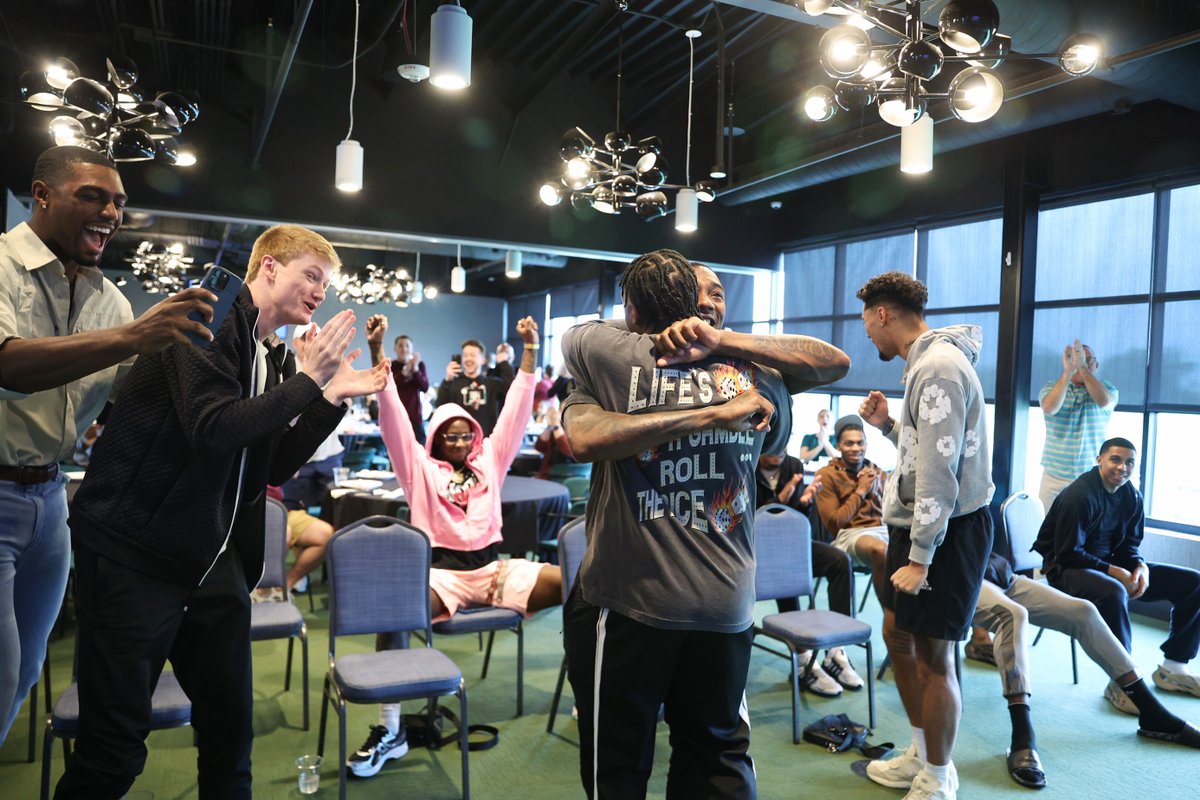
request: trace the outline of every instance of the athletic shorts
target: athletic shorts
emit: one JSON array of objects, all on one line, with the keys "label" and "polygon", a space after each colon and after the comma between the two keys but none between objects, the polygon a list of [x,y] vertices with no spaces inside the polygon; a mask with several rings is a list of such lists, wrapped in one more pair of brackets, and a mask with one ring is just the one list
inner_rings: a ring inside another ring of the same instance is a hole
[{"label": "athletic shorts", "polygon": [[889,545],[887,555],[887,596],[881,599],[885,607],[894,610],[897,628],[912,634],[934,639],[960,641],[966,637],[976,608],[984,573],[992,547],[993,527],[989,508],[985,506],[975,511],[950,519],[944,541],[935,549],[927,580],[930,588],[913,595],[897,591],[890,581],[890,576],[901,567],[909,564],[910,528],[889,526]]},{"label": "athletic shorts", "polygon": [[837,548],[850,555],[855,564],[870,568],[872,564],[858,556],[855,552],[856,543],[863,537],[876,538],[883,542],[885,546],[889,543],[889,537],[887,527],[883,525],[875,526],[847,528],[840,530],[832,543]]},{"label": "athletic shorts", "polygon": [[446,606],[446,612],[432,621],[437,622],[450,618],[459,608],[490,606],[514,610],[526,616],[530,596],[534,588],[541,570],[548,564],[531,562],[525,559],[514,558],[494,561],[475,570],[461,571],[432,568],[430,572],[430,587]]},{"label": "athletic shorts", "polygon": [[319,519],[309,514],[306,510],[289,510],[287,514],[287,521],[289,537],[289,546],[294,546],[297,540],[310,525]]}]

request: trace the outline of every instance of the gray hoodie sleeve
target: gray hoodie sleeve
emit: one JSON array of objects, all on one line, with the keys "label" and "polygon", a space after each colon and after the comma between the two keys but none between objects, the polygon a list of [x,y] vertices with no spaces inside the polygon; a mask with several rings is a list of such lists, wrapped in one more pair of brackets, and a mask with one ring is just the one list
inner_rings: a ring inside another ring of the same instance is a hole
[{"label": "gray hoodie sleeve", "polygon": [[914,482],[913,495],[910,560],[924,564],[932,563],[934,551],[943,540],[959,494],[959,464],[966,434],[966,407],[963,389],[956,381],[943,377],[931,377],[916,385],[910,397],[911,424],[907,418],[900,435],[902,453],[900,470],[912,473]]}]

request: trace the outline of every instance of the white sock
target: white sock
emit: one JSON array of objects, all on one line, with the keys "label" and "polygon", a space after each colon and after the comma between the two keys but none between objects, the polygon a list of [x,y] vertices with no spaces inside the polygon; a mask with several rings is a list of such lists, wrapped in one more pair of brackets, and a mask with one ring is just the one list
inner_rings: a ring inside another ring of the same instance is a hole
[{"label": "white sock", "polygon": [[1169,659],[1164,659],[1162,665],[1163,669],[1172,672],[1182,674],[1190,674],[1188,667],[1187,662],[1180,662]]},{"label": "white sock", "polygon": [[922,763],[927,763],[927,753],[926,748],[925,733],[923,728],[911,726],[912,736],[912,740],[917,750],[917,755]]},{"label": "white sock", "polygon": [[924,771],[931,776],[937,779],[942,785],[949,784],[950,764],[942,765],[936,765],[926,762],[924,766]]},{"label": "white sock", "polygon": [[396,734],[400,728],[400,721],[401,707],[399,703],[393,703],[380,705],[380,719],[379,724],[385,726],[392,734]]}]

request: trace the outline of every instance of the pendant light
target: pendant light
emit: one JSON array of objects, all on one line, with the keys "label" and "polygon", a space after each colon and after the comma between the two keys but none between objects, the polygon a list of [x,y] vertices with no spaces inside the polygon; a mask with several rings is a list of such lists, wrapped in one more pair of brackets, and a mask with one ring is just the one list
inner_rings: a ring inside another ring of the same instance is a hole
[{"label": "pendant light", "polygon": [[356,77],[359,24],[359,0],[355,0],[355,22],[353,47],[351,64],[352,72],[352,80],[349,107],[350,124],[346,138],[337,146],[336,153],[335,187],[342,192],[359,192],[363,185],[363,148],[357,141],[351,138],[354,124],[354,110],[353,105],[356,86]]},{"label": "pendant light", "polygon": [[462,267],[461,261],[462,246],[460,242],[457,246],[457,255],[456,264],[451,271],[451,291],[455,293],[461,293],[465,292],[466,286],[466,270]]},{"label": "pendant light", "polygon": [[468,87],[471,82],[473,20],[459,3],[451,4],[447,3],[439,6],[432,16],[430,30],[430,58],[429,79],[431,84],[441,89],[455,91]]},{"label": "pendant light", "polygon": [[690,172],[691,133],[694,74],[694,42],[702,33],[697,29],[690,29],[685,32],[689,45],[689,64],[687,134],[685,165],[685,188],[679,189],[676,195],[676,212],[675,229],[682,233],[691,233],[698,229],[698,202],[696,191],[691,187]]}]

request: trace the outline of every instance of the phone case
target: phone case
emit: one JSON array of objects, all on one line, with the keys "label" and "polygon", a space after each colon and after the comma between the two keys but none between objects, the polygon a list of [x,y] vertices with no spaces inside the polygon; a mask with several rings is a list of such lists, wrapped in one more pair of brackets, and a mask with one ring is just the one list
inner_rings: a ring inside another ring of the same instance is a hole
[{"label": "phone case", "polygon": [[[205,323],[206,327],[215,335],[234,300],[240,292],[243,282],[238,276],[220,266],[214,265],[207,270],[200,282],[201,286],[217,295],[218,299],[213,308],[213,320],[209,323]],[[212,342],[196,334],[188,334],[195,346],[208,347]],[[203,319],[198,312],[191,312],[188,318],[204,323]]]}]

